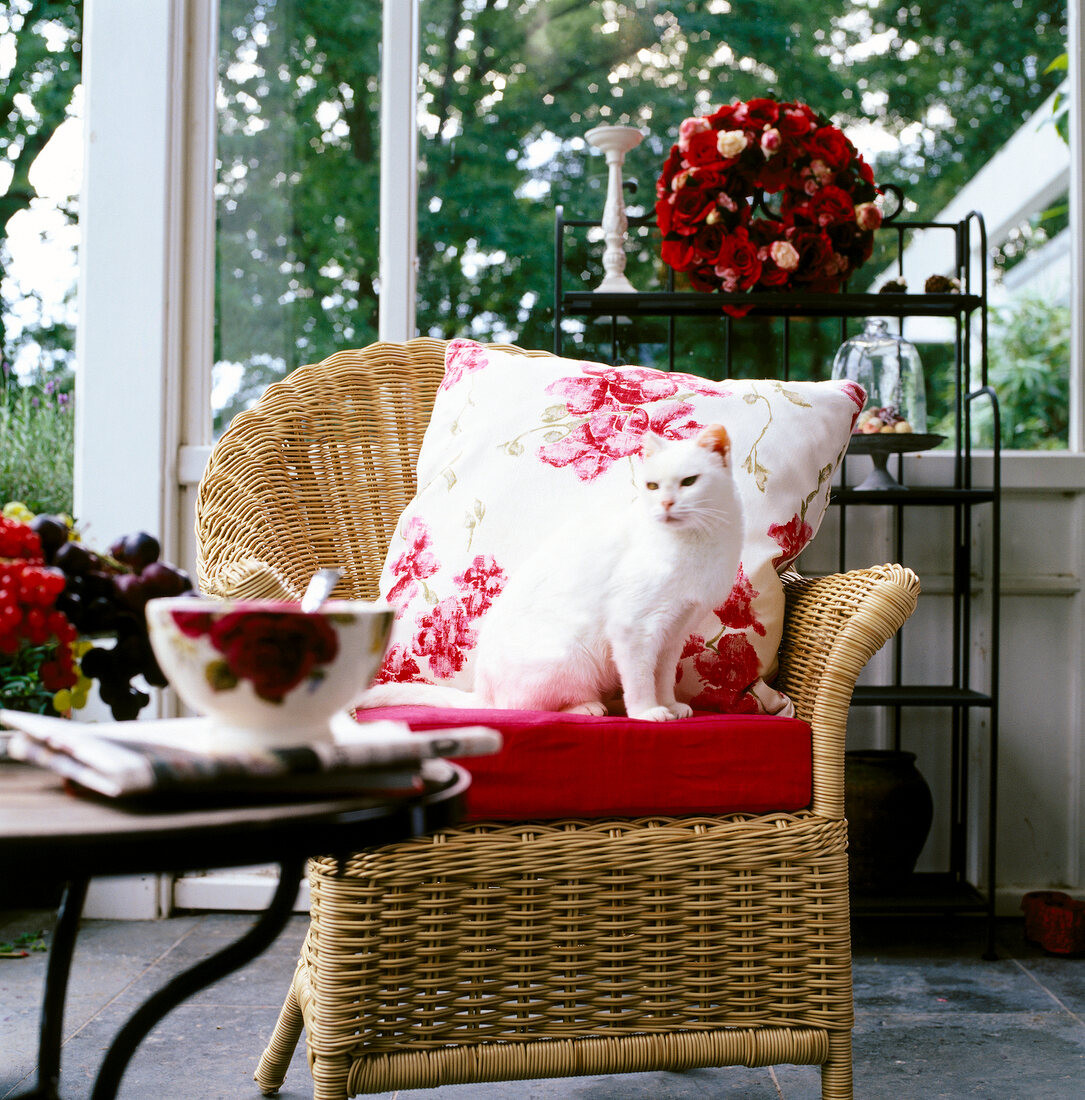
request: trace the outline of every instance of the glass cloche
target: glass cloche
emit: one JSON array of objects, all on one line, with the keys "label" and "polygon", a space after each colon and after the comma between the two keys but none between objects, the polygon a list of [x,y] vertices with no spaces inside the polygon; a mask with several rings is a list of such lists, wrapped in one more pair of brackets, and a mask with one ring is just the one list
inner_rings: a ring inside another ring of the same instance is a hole
[{"label": "glass cloche", "polygon": [[888,322],[880,318],[869,318],[862,333],[851,338],[840,346],[833,361],[832,379],[849,379],[861,385],[867,392],[867,402],[855,430],[864,434],[883,433],[925,433],[927,429],[926,400],[922,364],[916,347],[906,339],[889,331]]}]

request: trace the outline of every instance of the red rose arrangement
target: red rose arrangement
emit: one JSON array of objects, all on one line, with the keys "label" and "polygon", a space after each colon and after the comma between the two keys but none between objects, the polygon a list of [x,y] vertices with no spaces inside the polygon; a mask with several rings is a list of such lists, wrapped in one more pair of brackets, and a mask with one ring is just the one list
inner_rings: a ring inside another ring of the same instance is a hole
[{"label": "red rose arrangement", "polygon": [[[871,169],[843,132],[802,103],[755,99],[721,107],[710,115],[685,119],[657,183],[656,217],[663,236],[662,259],[676,271],[686,273],[693,288],[700,291],[799,290],[834,293],[871,254],[874,232],[883,219],[874,201],[879,193]],[[779,195],[779,213],[770,213],[763,204],[765,195]],[[726,312],[741,316],[749,307],[725,306]]]}]

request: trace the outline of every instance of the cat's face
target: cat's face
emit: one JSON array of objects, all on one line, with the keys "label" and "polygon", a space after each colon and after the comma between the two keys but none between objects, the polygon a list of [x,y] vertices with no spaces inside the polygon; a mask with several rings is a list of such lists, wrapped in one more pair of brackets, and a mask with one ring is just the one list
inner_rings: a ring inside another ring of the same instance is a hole
[{"label": "cat's face", "polygon": [[646,438],[638,479],[640,493],[649,514],[655,521],[671,526],[707,527],[725,518],[723,513],[732,503],[730,457],[730,446],[726,431],[719,425],[711,425],[691,440],[669,441],[652,436]]}]

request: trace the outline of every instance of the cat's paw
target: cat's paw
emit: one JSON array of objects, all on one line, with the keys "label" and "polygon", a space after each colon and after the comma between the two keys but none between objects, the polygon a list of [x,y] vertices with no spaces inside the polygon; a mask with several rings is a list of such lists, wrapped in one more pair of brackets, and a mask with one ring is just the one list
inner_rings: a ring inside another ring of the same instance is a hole
[{"label": "cat's paw", "polygon": [[675,719],[687,718],[693,716],[693,710],[689,705],[680,702],[676,702],[671,704],[668,704],[666,708]]},{"label": "cat's paw", "polygon": [[676,716],[667,706],[658,705],[634,712],[630,710],[629,717],[640,720],[660,722],[674,720]]},{"label": "cat's paw", "polygon": [[567,706],[562,708],[564,713],[577,714],[581,714],[598,717],[606,716],[608,713],[607,705],[600,701],[586,701],[581,703]]}]

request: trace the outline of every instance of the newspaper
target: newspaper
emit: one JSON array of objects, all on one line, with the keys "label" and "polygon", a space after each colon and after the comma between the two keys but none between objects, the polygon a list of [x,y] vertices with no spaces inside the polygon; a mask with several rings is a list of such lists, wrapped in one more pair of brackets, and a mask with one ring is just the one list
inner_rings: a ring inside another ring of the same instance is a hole
[{"label": "newspaper", "polygon": [[387,721],[360,723],[345,715],[333,724],[333,739],[287,747],[216,750],[208,718],[186,718],[155,721],[91,723],[0,709],[0,724],[14,730],[8,746],[8,756],[49,769],[82,788],[110,798],[189,793],[308,794],[341,791],[345,793],[408,791],[421,787],[422,762],[436,758],[487,755],[501,748],[501,734],[481,726],[415,733],[402,723]]}]

